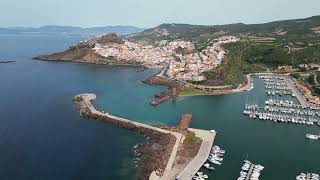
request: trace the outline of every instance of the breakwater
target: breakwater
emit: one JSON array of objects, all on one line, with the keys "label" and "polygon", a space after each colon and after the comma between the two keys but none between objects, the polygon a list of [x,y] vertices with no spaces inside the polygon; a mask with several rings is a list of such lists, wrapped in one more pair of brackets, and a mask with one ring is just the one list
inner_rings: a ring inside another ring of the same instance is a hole
[{"label": "breakwater", "polygon": [[196,129],[189,129],[187,130],[195,132],[202,141],[201,147],[198,151],[198,155],[191,160],[182,171],[177,171],[176,167],[173,167],[176,160],[177,153],[179,149],[183,148],[182,145],[185,138],[184,134],[180,133],[181,132],[167,130],[119,117],[103,112],[99,111],[92,105],[91,101],[97,98],[95,94],[81,94],[74,97],[74,101],[82,116],[106,122],[115,126],[135,131],[148,137],[153,140],[153,142],[161,146],[156,149],[151,145],[152,150],[147,151],[148,155],[144,154],[144,161],[139,171],[138,179],[162,180],[173,179],[177,176],[182,177],[187,177],[191,179],[194,174],[200,169],[203,164],[203,161],[208,157],[216,134],[208,131]]},{"label": "breakwater", "polygon": [[82,116],[106,122],[115,126],[135,131],[148,137],[156,144],[160,145],[160,147],[152,150],[154,151],[146,150],[144,151],[151,153],[147,155],[149,159],[147,157],[145,162],[141,163],[144,166],[139,169],[138,179],[146,179],[152,172],[157,170],[157,176],[162,176],[166,174],[165,169],[170,169],[172,166],[173,160],[175,157],[178,145],[182,137],[182,135],[178,133],[171,132],[163,129],[148,125],[134,121],[111,115],[112,114],[102,112],[95,109],[91,102],[93,100],[96,98],[96,94],[81,94],[74,97],[74,101]]}]

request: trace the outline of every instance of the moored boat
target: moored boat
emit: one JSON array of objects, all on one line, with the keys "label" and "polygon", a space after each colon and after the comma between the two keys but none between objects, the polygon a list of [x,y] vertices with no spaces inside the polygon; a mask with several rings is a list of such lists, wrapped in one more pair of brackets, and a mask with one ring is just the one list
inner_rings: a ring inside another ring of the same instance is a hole
[{"label": "moored boat", "polygon": [[316,140],[320,139],[320,135],[306,134],[306,138],[314,140]]}]

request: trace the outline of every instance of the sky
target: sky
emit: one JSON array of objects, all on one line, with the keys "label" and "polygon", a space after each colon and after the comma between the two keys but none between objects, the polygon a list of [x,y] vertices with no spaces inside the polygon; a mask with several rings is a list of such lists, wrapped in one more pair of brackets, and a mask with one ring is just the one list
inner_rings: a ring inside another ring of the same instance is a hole
[{"label": "sky", "polygon": [[320,0],[0,0],[0,27],[37,27],[45,25],[60,25],[88,27],[115,25],[132,25],[144,28],[153,27],[163,23],[180,23],[209,25],[239,23],[261,23],[279,20],[309,17],[315,15],[320,15]]}]

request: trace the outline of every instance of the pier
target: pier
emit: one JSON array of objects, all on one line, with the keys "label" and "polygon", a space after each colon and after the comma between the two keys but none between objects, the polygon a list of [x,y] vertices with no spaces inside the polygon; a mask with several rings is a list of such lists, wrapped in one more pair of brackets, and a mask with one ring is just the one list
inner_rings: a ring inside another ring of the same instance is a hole
[{"label": "pier", "polygon": [[312,174],[308,173],[307,174],[306,180],[311,180],[311,175]]},{"label": "pier", "polygon": [[254,169],[254,166],[256,165],[252,164],[251,164],[247,175],[245,179],[245,180],[249,180],[251,176]]},{"label": "pier", "polygon": [[259,180],[260,175],[264,168],[262,165],[258,164],[254,164],[247,160],[244,160],[245,163],[244,164],[241,168],[240,175],[241,176],[236,179],[238,180]]},{"label": "pier", "polygon": [[119,117],[103,112],[99,111],[92,105],[91,101],[96,99],[96,94],[81,94],[74,97],[74,101],[79,109],[82,116],[99,120],[112,124],[119,127],[125,128],[136,131],[143,134],[151,134],[155,136],[159,136],[160,134],[173,136],[175,140],[173,147],[170,147],[171,152],[169,156],[165,167],[162,174],[157,171],[153,171],[149,176],[149,180],[167,180],[174,179],[189,180],[194,176],[206,161],[210,153],[216,133],[214,133],[204,130],[188,128],[189,131],[193,131],[202,141],[200,148],[197,155],[192,160],[181,172],[177,172],[173,165],[176,159],[176,156],[180,145],[182,145],[184,139],[184,135],[178,132],[174,132],[149,125],[142,123]]}]

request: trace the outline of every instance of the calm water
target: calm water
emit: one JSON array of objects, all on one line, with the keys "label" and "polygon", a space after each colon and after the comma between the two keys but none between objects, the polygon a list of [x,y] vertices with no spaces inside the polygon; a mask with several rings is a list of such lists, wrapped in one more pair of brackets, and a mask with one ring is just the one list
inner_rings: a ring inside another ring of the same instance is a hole
[{"label": "calm water", "polygon": [[292,180],[301,172],[320,172],[319,158],[320,142],[306,140],[304,135],[311,132],[316,133],[320,132],[320,128],[316,126],[311,127],[282,124],[277,124],[249,119],[241,114],[247,98],[253,99],[262,104],[266,98],[262,81],[255,79],[255,87],[252,91],[233,95],[218,96],[184,97],[178,98],[174,101],[169,101],[155,108],[147,105],[154,93],[159,92],[166,87],[147,86],[139,82],[157,71],[153,69],[138,73],[135,68],[115,67],[69,63],[59,63],[32,61],[30,57],[43,53],[62,50],[81,39],[81,37],[43,36],[0,36],[0,59],[18,61],[11,64],[0,64],[1,87],[0,92],[0,178],[5,180],[64,179],[135,179],[136,170],[133,163],[132,146],[143,141],[143,137],[132,132],[112,127],[107,124],[81,118],[72,103],[71,98],[78,93],[89,92],[97,93],[98,99],[96,104],[99,108],[114,114],[150,124],[165,124],[174,125],[182,113],[193,113],[192,127],[217,130],[218,134],[215,142],[227,151],[223,164],[213,173],[209,173],[210,179],[229,180],[236,179],[239,175],[241,166],[246,157],[254,163],[259,163],[265,166],[261,179],[270,180]]}]

